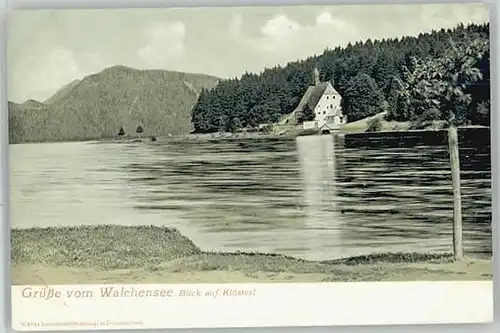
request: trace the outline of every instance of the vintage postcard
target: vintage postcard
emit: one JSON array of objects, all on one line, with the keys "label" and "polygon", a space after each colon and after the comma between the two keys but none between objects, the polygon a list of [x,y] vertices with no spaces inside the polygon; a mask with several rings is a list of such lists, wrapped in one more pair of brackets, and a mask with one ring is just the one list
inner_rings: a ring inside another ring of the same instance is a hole
[{"label": "vintage postcard", "polygon": [[78,10],[14,10],[8,17],[8,71],[13,327],[18,330],[60,330],[213,327],[362,325],[489,322],[493,319],[490,121],[490,29],[488,6],[477,4],[361,5]]}]

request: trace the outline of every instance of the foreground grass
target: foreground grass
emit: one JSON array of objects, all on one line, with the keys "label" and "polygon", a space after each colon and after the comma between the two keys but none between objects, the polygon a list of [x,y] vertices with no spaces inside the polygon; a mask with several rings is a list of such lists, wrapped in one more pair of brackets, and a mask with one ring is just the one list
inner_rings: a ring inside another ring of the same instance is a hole
[{"label": "foreground grass", "polygon": [[326,261],[308,261],[283,255],[254,253],[215,253],[202,251],[189,239],[175,229],[160,227],[84,226],[85,227],[12,229],[12,284],[150,283],[203,282],[279,282],[372,281],[437,280],[491,280],[491,259],[470,259],[465,263],[454,263],[450,254],[398,253],[381,254]]}]

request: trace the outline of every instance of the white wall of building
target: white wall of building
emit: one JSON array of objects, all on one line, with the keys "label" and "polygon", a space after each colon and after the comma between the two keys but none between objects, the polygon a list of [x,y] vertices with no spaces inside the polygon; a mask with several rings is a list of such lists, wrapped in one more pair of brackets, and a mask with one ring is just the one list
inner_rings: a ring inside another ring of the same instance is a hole
[{"label": "white wall of building", "polygon": [[335,90],[331,84],[329,83],[318,103],[315,109],[315,119],[320,125],[326,122],[329,123],[339,124],[344,123],[343,116],[341,108],[341,96]]}]

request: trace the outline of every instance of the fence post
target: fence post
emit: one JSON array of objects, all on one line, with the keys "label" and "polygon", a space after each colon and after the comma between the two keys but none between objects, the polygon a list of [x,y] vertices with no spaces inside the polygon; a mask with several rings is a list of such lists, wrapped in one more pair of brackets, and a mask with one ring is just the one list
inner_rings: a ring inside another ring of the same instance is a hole
[{"label": "fence post", "polygon": [[464,255],[462,233],[462,219],[461,196],[460,173],[460,169],[459,152],[457,128],[451,119],[448,130],[448,138],[450,159],[452,179],[453,193],[453,242],[454,260],[462,260]]}]

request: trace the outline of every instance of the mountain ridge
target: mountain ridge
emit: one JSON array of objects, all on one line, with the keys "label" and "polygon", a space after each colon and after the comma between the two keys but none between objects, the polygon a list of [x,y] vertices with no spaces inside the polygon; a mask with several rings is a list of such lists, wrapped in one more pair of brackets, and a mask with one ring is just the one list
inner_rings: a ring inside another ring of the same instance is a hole
[{"label": "mountain ridge", "polygon": [[192,132],[191,112],[202,89],[210,89],[216,86],[221,79],[210,75],[157,69],[137,69],[121,65],[116,65],[72,81],[62,87],[53,95],[43,102],[28,100],[23,103],[9,102],[9,119],[10,133],[9,138],[11,143],[32,142],[89,140],[115,137],[122,126],[128,134],[133,134],[139,124],[144,130],[143,135],[153,135],[182,134]]}]

